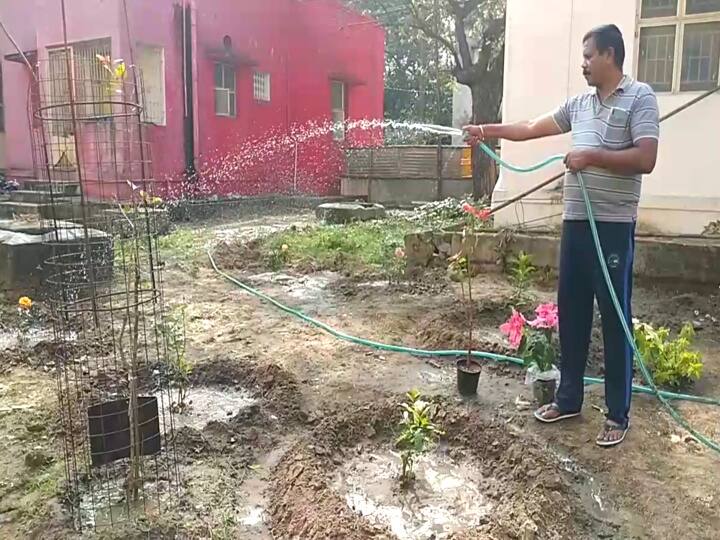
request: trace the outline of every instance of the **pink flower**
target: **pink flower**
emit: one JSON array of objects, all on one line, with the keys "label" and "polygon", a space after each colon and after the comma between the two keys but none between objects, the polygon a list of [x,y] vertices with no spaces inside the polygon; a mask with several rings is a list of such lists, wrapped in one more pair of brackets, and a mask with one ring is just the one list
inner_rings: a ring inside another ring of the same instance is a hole
[{"label": "pink flower", "polygon": [[557,329],[559,320],[557,304],[551,303],[546,303],[538,306],[535,311],[537,316],[535,320],[529,322],[530,326],[541,329]]},{"label": "pink flower", "polygon": [[510,345],[512,349],[516,350],[519,348],[523,335],[524,328],[527,321],[524,316],[513,308],[511,317],[509,318],[507,322],[500,326],[500,331],[507,336]]},{"label": "pink flower", "polygon": [[394,253],[396,258],[403,258],[405,257],[405,253],[402,247],[397,247]]}]

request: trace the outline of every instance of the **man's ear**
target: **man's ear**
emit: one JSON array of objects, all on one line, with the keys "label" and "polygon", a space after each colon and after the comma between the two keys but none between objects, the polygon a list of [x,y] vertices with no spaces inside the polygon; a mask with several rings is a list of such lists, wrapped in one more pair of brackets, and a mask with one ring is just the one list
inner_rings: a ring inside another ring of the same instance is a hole
[{"label": "man's ear", "polygon": [[604,54],[607,55],[608,59],[611,60],[614,64],[615,60],[615,57],[616,53],[614,47],[608,47]]}]

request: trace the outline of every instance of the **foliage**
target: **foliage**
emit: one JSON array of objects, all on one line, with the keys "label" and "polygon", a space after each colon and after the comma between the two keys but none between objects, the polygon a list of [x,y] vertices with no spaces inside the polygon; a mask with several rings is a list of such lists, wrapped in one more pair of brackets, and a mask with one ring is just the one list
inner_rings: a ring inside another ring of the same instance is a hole
[{"label": "foliage", "polygon": [[400,265],[402,261],[393,261],[396,257],[396,250],[404,245],[404,237],[414,226],[405,220],[388,219],[383,221],[361,222],[344,225],[321,225],[300,229],[291,229],[270,235],[260,240],[260,252],[266,263],[275,270],[288,266],[294,266],[316,270],[342,270],[354,272],[396,272],[395,264]]},{"label": "foliage", "polygon": [[[375,18],[386,30],[385,61],[385,118],[400,121],[423,122],[450,126],[452,114],[452,98],[454,83],[451,71],[451,59],[437,42],[433,42],[423,33],[408,23],[410,16],[406,0],[349,0],[349,4]],[[436,135],[422,135],[429,142],[436,142]],[[388,133],[388,142],[393,143],[394,133]]]},{"label": "foliage", "polygon": [[396,441],[396,446],[401,452],[402,469],[400,479],[402,484],[407,484],[414,478],[413,467],[418,456],[427,451],[430,446],[436,441],[438,437],[444,434],[438,426],[433,423],[431,404],[420,399],[422,395],[416,390],[412,390],[406,394],[406,402],[401,404],[403,415],[400,425],[403,430]]},{"label": "foliage", "polygon": [[170,367],[170,383],[178,389],[178,400],[173,405],[182,410],[186,405],[185,401],[190,380],[192,368],[186,357],[186,306],[182,305],[177,307],[165,316],[165,320],[159,325],[159,331],[163,336],[168,356],[167,360]]},{"label": "foliage", "polygon": [[680,388],[698,380],[702,376],[703,365],[700,353],[691,349],[695,333],[691,324],[684,325],[676,339],[671,341],[669,328],[661,327],[655,330],[650,324],[634,321],[634,338],[640,353],[650,369],[657,384],[664,385],[675,388]]},{"label": "foliage", "polygon": [[393,256],[387,259],[383,265],[384,272],[390,284],[394,282],[399,283],[402,279],[404,277],[407,266],[407,261],[403,247],[397,247],[394,252]]},{"label": "foliage", "polygon": [[518,351],[519,357],[523,359],[525,367],[528,368],[534,365],[541,373],[548,371],[555,365],[558,349],[555,333],[558,328],[558,312],[556,304],[549,303],[540,305],[535,309],[536,318],[530,322],[519,312],[513,308],[511,317],[500,327],[500,331],[507,337],[510,347]]},{"label": "foliage", "polygon": [[196,230],[188,228],[177,228],[168,235],[160,236],[158,240],[159,259],[163,261],[169,261],[177,265],[182,269],[188,272],[191,276],[196,277],[200,267],[200,261],[205,255],[205,249],[208,239],[208,230]]},{"label": "foliage", "polygon": [[513,302],[517,304],[522,304],[530,299],[529,290],[532,284],[538,269],[534,266],[532,256],[521,250],[517,256],[512,259],[509,270],[510,277],[510,281],[514,288],[513,297]]}]

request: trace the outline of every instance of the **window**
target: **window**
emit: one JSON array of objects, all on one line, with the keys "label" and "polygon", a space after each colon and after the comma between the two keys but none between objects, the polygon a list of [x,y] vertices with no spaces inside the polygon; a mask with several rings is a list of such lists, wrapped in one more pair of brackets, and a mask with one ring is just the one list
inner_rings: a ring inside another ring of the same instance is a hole
[{"label": "window", "polygon": [[270,100],[270,73],[261,73],[255,72],[253,79],[254,99],[258,101],[269,102]]},{"label": "window", "polygon": [[638,79],[651,85],[658,92],[686,91],[702,91],[714,88],[719,85],[720,59],[720,0],[641,0],[641,10],[638,67]]},{"label": "window", "polygon": [[343,140],[345,136],[346,104],[346,86],[343,82],[337,81],[331,81],[331,103],[334,138],[337,140]]},{"label": "window", "polygon": [[217,63],[215,66],[215,109],[216,115],[234,117],[236,114],[236,88],[235,71],[232,66],[225,64]]},{"label": "window", "polygon": [[[110,38],[102,39],[71,44],[66,48],[52,48],[48,50],[49,60],[50,80],[46,82],[49,86],[47,93],[52,104],[67,104],[71,100],[67,82],[68,54],[70,55],[70,60],[74,90],[76,101],[88,103],[78,106],[76,110],[80,119],[91,120],[99,120],[108,116],[112,113],[111,101],[119,99],[116,95],[111,84],[112,76],[98,57],[111,58],[111,45]],[[69,110],[60,110],[66,107],[60,107],[53,112],[60,117],[69,119]]]},{"label": "window", "polygon": [[144,122],[160,125],[165,125],[166,121],[164,54],[163,48],[145,45],[138,45],[137,63],[140,70],[141,86],[139,100],[143,107],[142,118]]}]

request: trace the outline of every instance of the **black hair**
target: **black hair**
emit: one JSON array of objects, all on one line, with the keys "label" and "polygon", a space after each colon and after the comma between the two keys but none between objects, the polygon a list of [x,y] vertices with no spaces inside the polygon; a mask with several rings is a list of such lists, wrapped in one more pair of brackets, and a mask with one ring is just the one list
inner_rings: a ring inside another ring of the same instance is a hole
[{"label": "black hair", "polygon": [[611,47],[614,51],[614,56],[617,67],[622,71],[625,58],[625,46],[623,37],[621,32],[617,26],[613,24],[609,24],[596,27],[589,31],[583,38],[583,43],[593,37],[596,47],[599,53],[606,53]]}]

